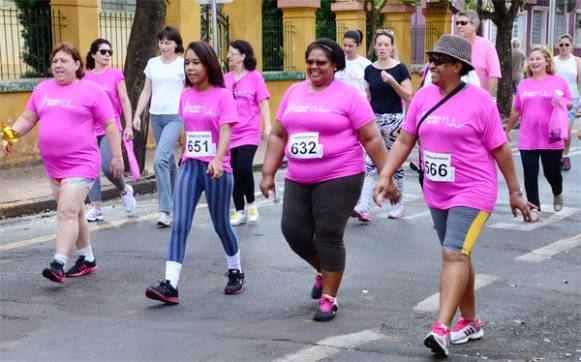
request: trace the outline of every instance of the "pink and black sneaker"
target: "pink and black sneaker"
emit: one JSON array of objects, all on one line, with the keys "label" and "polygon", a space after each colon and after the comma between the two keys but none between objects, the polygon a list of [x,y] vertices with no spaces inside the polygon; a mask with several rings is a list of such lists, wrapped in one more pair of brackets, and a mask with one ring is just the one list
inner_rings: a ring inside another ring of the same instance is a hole
[{"label": "pink and black sneaker", "polygon": [[178,290],[172,286],[169,280],[165,280],[160,282],[159,286],[151,286],[147,288],[145,293],[146,297],[151,299],[156,300],[169,304],[179,304]]},{"label": "pink and black sneaker", "polygon": [[337,299],[331,296],[323,294],[319,301],[319,310],[315,313],[314,318],[315,321],[325,322],[334,319],[339,306],[338,307]]},{"label": "pink and black sneaker", "polygon": [[225,276],[227,276],[228,280],[227,284],[224,290],[225,294],[231,295],[234,294],[241,294],[244,290],[244,285],[246,282],[245,278],[245,274],[241,271],[237,269],[229,269]]},{"label": "pink and black sneaker", "polygon": [[88,274],[93,273],[99,271],[95,259],[91,262],[85,261],[85,256],[79,256],[79,257],[73,266],[65,272],[65,277],[79,277]]},{"label": "pink and black sneaker", "polygon": [[315,282],[312,289],[311,294],[311,298],[316,300],[321,298],[322,294],[323,286],[323,280],[322,275],[318,274],[315,277]]},{"label": "pink and black sneaker", "polygon": [[351,215],[351,217],[357,217],[360,222],[367,223],[371,222],[371,217],[368,213],[354,209]]},{"label": "pink and black sneaker", "polygon": [[451,334],[451,344],[462,344],[467,342],[470,340],[477,340],[483,337],[483,331],[481,326],[481,322],[479,318],[473,320],[460,317],[458,321],[456,326]]},{"label": "pink and black sneaker", "polygon": [[446,326],[438,322],[435,322],[432,327],[432,332],[429,333],[424,340],[424,345],[432,350],[434,354],[442,356],[448,356],[450,343],[450,329]]},{"label": "pink and black sneaker", "polygon": [[64,283],[64,265],[59,262],[55,260],[54,260],[50,263],[49,267],[44,269],[42,273],[43,276],[48,279],[54,282],[60,283]]}]

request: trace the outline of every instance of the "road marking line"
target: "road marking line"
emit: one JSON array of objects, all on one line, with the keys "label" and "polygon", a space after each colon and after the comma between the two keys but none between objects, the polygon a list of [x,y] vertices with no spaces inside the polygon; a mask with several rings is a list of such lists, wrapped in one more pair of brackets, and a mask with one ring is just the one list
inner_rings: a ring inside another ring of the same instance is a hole
[{"label": "road marking line", "polygon": [[[430,215],[430,211],[426,211],[418,213],[409,216],[405,216],[400,220],[411,220],[424,217],[427,215]],[[381,213],[379,214],[375,215],[380,218],[388,218],[389,213]]]},{"label": "road marking line", "polygon": [[[533,223],[526,223],[522,222],[522,217],[520,216],[516,219],[514,219],[516,223],[496,223],[489,226],[489,227],[499,229],[504,229],[522,231],[532,231],[568,217],[569,217],[579,210],[575,208],[564,207],[561,211],[557,213],[553,213],[548,217],[541,217],[540,221]],[[552,206],[547,205],[543,205],[542,208],[547,209]]]},{"label": "road marking line", "polygon": [[[414,308],[415,311],[428,312],[433,312],[439,310],[439,303],[440,293],[435,293],[435,294],[425,299],[416,305]],[[486,286],[492,283],[498,279],[498,277],[490,275],[484,274],[477,274],[475,277],[475,290]]]},{"label": "road marking line", "polygon": [[570,238],[560,240],[553,243],[540,248],[534,250],[526,254],[521,255],[514,260],[518,261],[532,263],[537,263],[546,260],[559,253],[566,251],[575,247],[581,245],[581,234],[578,234]]},{"label": "road marking line", "polygon": [[274,362],[314,362],[328,357],[346,349],[351,349],[359,345],[366,344],[373,341],[388,337],[374,330],[366,330],[350,334],[329,337],[317,342],[315,346],[306,348],[296,353],[288,355]]},{"label": "road marking line", "polygon": [[[158,217],[157,212],[152,214],[126,218],[98,224],[89,224],[89,232],[100,231],[114,228],[118,230],[121,226],[125,225],[154,219]],[[5,251],[39,244],[56,239],[56,233],[51,235],[48,235],[25,240],[3,244],[0,245],[0,251]],[[261,205],[273,202],[267,199],[266,200],[256,201],[257,205]],[[208,204],[199,204],[196,209],[207,208]],[[257,196],[260,193],[256,193]]]}]

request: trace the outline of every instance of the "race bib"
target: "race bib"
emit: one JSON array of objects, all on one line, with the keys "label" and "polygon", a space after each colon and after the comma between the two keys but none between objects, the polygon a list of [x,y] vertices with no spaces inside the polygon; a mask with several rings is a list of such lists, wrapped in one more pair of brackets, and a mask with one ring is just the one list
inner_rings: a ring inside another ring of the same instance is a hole
[{"label": "race bib", "polygon": [[212,157],[216,155],[216,144],[212,143],[212,136],[210,131],[204,132],[198,131],[196,132],[187,132],[186,147],[186,155],[190,157],[195,157],[208,156]]},{"label": "race bib", "polygon": [[323,146],[319,142],[319,132],[306,132],[304,133],[300,133],[292,134],[288,143],[288,148],[290,157],[300,159],[308,159],[323,158]]},{"label": "race bib", "polygon": [[455,178],[455,168],[451,167],[451,161],[452,155],[448,154],[432,153],[433,152],[423,151],[424,164],[425,176],[432,181],[437,182],[454,182]]}]

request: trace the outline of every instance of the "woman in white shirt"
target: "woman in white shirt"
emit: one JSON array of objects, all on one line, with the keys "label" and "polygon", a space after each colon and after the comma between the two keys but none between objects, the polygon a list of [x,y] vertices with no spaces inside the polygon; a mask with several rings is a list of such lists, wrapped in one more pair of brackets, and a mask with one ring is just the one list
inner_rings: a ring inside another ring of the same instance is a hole
[{"label": "woman in white shirt", "polygon": [[151,125],[157,145],[154,161],[154,170],[156,177],[156,183],[160,215],[156,224],[161,227],[169,227],[171,223],[172,200],[177,171],[177,165],[174,153],[175,146],[183,128],[183,122],[178,113],[179,102],[185,79],[184,68],[184,59],[176,54],[184,52],[181,35],[175,28],[167,26],[158,35],[158,44],[160,55],[149,60],[144,71],[146,77],[143,89],[140,95],[133,122],[135,129],[140,130],[141,122],[141,115],[151,96],[149,112],[151,116]]},{"label": "woman in white shirt", "polygon": [[346,57],[346,68],[335,73],[335,78],[343,81],[359,90],[362,95],[366,97],[366,89],[367,83],[364,78],[364,69],[372,63],[366,58],[358,55],[358,50],[363,39],[363,33],[357,29],[355,30],[349,30],[344,34],[343,47]]}]

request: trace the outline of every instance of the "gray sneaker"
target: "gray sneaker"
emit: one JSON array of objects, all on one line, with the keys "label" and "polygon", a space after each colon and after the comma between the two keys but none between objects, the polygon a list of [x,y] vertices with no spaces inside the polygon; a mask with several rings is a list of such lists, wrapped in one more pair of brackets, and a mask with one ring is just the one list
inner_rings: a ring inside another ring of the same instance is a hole
[{"label": "gray sneaker", "polygon": [[564,203],[564,198],[562,193],[558,195],[555,195],[554,198],[554,210],[557,212],[561,211],[563,207]]},{"label": "gray sneaker", "polygon": [[131,185],[126,185],[125,191],[121,194],[122,203],[123,203],[126,213],[130,215],[134,212],[136,205],[136,200],[134,196],[134,191]]},{"label": "gray sneaker", "polygon": [[442,356],[448,356],[450,344],[450,329],[438,323],[434,323],[432,328],[432,332],[429,333],[424,340],[424,345],[432,350],[434,354]]}]

